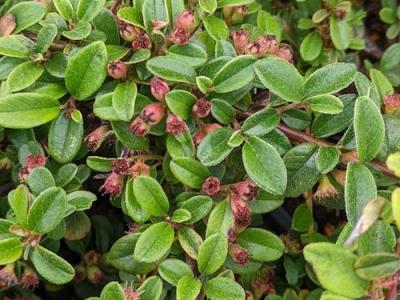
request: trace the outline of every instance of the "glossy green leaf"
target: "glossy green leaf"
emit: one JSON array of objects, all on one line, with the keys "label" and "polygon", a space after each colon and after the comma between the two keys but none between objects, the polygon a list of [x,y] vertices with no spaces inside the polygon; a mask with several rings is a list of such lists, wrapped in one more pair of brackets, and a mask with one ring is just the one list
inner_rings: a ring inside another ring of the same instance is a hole
[{"label": "glossy green leaf", "polygon": [[248,228],[239,234],[237,241],[240,245],[249,251],[253,259],[261,262],[265,262],[277,260],[279,258],[283,255],[284,245],[282,241],[276,235],[269,231],[259,228]]},{"label": "glossy green leaf", "polygon": [[168,93],[165,97],[165,101],[166,101],[168,107],[172,112],[185,120],[186,120],[191,116],[192,110],[193,105],[195,104],[197,100],[196,96],[189,92],[184,90],[172,90],[172,91]]},{"label": "glossy green leaf", "polygon": [[46,233],[50,231],[56,227],[60,223],[64,216],[66,209],[67,203],[66,194],[64,190],[58,187],[51,187],[46,190],[40,193],[33,203],[29,211],[28,220],[28,227],[34,231],[40,233]]},{"label": "glossy green leaf", "polygon": [[136,244],[134,251],[134,258],[140,262],[150,263],[155,262],[162,258],[169,250],[173,242],[174,236],[174,230],[171,225],[166,222],[159,222],[148,227],[140,236]]},{"label": "glossy green leaf", "polygon": [[244,56],[239,56],[229,61],[225,66],[220,69],[213,79],[213,90],[218,93],[227,93],[241,88],[252,81],[254,77],[253,66],[256,59],[252,56],[248,55],[242,55]]},{"label": "glossy green leaf", "polygon": [[217,41],[220,40],[224,40],[228,39],[229,35],[229,29],[225,22],[221,19],[213,15],[208,15],[207,17],[203,18],[203,23],[205,28],[208,33],[213,39]]},{"label": "glossy green leaf", "polygon": [[340,152],[334,147],[321,147],[318,151],[316,158],[316,164],[318,169],[322,174],[326,174],[333,170],[339,162],[340,154]]},{"label": "glossy green leaf", "polygon": [[193,277],[193,272],[189,265],[181,260],[177,259],[166,259],[159,265],[158,270],[159,273],[162,278],[169,283],[174,286],[178,286],[177,285],[180,279],[186,276]]},{"label": "glossy green leaf", "polygon": [[57,10],[62,17],[66,20],[69,20],[73,18],[74,14],[73,7],[70,1],[71,0],[53,0],[54,5]]},{"label": "glossy green leaf", "polygon": [[185,185],[194,188],[199,189],[202,185],[205,179],[210,175],[209,170],[198,161],[193,158],[187,157],[180,157],[172,160],[170,164],[171,171],[178,180]]},{"label": "glossy green leaf", "polygon": [[19,91],[28,87],[32,85],[36,81],[37,81],[44,71],[43,66],[32,61],[31,61],[20,64],[16,67],[9,75],[7,79],[7,84],[10,90],[10,91],[14,92]]},{"label": "glossy green leaf", "polygon": [[243,148],[243,163],[247,173],[254,182],[263,189],[275,195],[280,195],[284,193],[287,185],[287,172],[284,163],[277,150],[272,146],[263,140],[257,137],[250,137],[245,144]]},{"label": "glossy green leaf", "polygon": [[199,4],[200,6],[205,12],[213,14],[217,7],[217,1],[215,0],[199,0]]},{"label": "glossy green leaf", "polygon": [[194,278],[191,276],[184,276],[179,280],[177,284],[176,299],[179,300],[196,300],[198,295],[200,294],[201,286],[201,281],[198,279]]},{"label": "glossy green leaf", "polygon": [[30,254],[30,259],[35,268],[40,275],[50,282],[59,285],[64,284],[72,280],[75,275],[75,271],[73,267],[65,260],[59,256],[43,247],[39,245],[33,249]]},{"label": "glossy green leaf", "polygon": [[198,268],[201,273],[205,275],[210,275],[216,272],[223,264],[225,260],[228,253],[228,245],[227,238],[224,234],[217,233],[208,237],[200,247],[198,257]]},{"label": "glossy green leaf", "polygon": [[169,204],[168,199],[166,195],[158,181],[151,177],[147,176],[140,176],[134,179],[133,186],[134,195],[139,204],[151,215],[156,216],[164,216],[168,212],[169,208]]},{"label": "glossy green leaf", "polygon": [[117,85],[114,91],[112,98],[112,106],[116,114],[120,120],[125,121],[130,121],[132,118],[134,113],[135,103],[137,92],[137,87],[135,82],[131,81],[126,81]]},{"label": "glossy green leaf", "polygon": [[319,33],[315,31],[311,32],[305,37],[301,43],[300,48],[300,53],[302,57],[305,61],[312,61],[317,58],[320,54],[322,49],[323,43],[322,39]]},{"label": "glossy green leaf", "polygon": [[265,108],[265,109],[259,111],[251,115],[250,117],[246,119],[242,126],[243,134],[250,136],[263,136],[270,132],[278,126],[280,119],[278,112],[274,109]]},{"label": "glossy green leaf", "polygon": [[311,266],[316,275],[321,286],[326,289],[339,295],[346,296],[352,298],[359,298],[365,295],[368,287],[368,282],[360,278],[356,273],[354,267],[356,260],[356,256],[349,251],[344,249],[337,245],[328,243],[313,243],[304,247],[304,256],[306,260]]},{"label": "glossy green leaf", "polygon": [[88,22],[92,21],[99,13],[104,6],[105,2],[105,0],[79,0],[78,5],[76,10],[76,14],[77,16],[81,21]]},{"label": "glossy green leaf", "polygon": [[22,35],[10,35],[6,36],[0,37],[0,55],[4,55],[9,57],[24,58],[28,57],[32,52],[35,46],[35,45],[31,40],[26,37]]},{"label": "glossy green leaf", "polygon": [[330,26],[330,35],[333,43],[338,50],[344,50],[348,48],[352,39],[352,29],[350,25],[348,23],[346,19],[342,20],[337,20],[335,16],[331,16],[329,20]]},{"label": "glossy green leaf", "polygon": [[140,299],[143,300],[161,300],[161,296],[163,291],[163,283],[161,279],[157,276],[151,276],[145,280],[138,290],[138,292],[140,295]]},{"label": "glossy green leaf", "polygon": [[122,287],[118,282],[114,281],[113,281],[104,286],[104,287],[101,293],[100,298],[102,300],[124,300],[125,298],[124,291]]},{"label": "glossy green leaf", "polygon": [[222,277],[216,277],[204,283],[204,292],[208,299],[213,300],[241,300],[245,299],[245,292],[241,285],[231,279]]},{"label": "glossy green leaf", "polygon": [[213,166],[218,164],[224,160],[230,153],[233,149],[227,144],[232,134],[232,130],[229,128],[220,128],[208,134],[207,134],[198,147],[197,156],[203,165],[208,166]]},{"label": "glossy green leaf", "polygon": [[4,265],[15,262],[17,260],[21,257],[23,253],[23,249],[22,244],[19,238],[8,238],[0,240],[0,265]]},{"label": "glossy green leaf", "polygon": [[354,130],[356,141],[358,157],[361,161],[369,161],[376,157],[384,143],[385,135],[385,127],[383,118],[379,110],[373,101],[367,97],[363,96],[357,98],[355,106],[354,119]]},{"label": "glossy green leaf", "polygon": [[76,122],[69,117],[67,111],[62,111],[56,120],[53,121],[49,132],[48,141],[49,152],[52,157],[57,161],[61,163],[66,163],[72,161],[77,154],[81,146],[83,134],[83,121],[79,122]]},{"label": "glossy green leaf", "polygon": [[[21,184],[14,191],[10,192],[8,196],[8,200],[9,204],[13,211],[14,212],[17,223],[23,226],[26,226],[26,223],[31,199],[31,195],[29,191],[25,185]],[[36,168],[30,173],[32,174],[35,170],[40,168]]]},{"label": "glossy green leaf", "polygon": [[195,260],[197,260],[198,254],[200,247],[203,242],[202,238],[196,231],[189,227],[185,226],[181,228],[180,228],[177,233],[178,240],[182,248],[189,256]]},{"label": "glossy green leaf", "polygon": [[33,169],[30,174],[28,180],[28,184],[31,191],[36,194],[40,194],[43,191],[51,187],[55,186],[55,180],[52,174],[47,168],[43,167],[39,167],[34,169]]},{"label": "glossy green leaf", "polygon": [[78,100],[85,100],[96,92],[101,86],[106,76],[107,60],[107,53],[106,48],[103,42],[98,41],[90,44],[82,49],[68,61],[65,76],[66,86],[69,92]]},{"label": "glossy green leaf", "polygon": [[14,30],[15,33],[18,33],[41,20],[47,13],[45,6],[38,2],[32,1],[24,1],[18,3],[11,8],[8,12],[14,16],[16,23],[16,27]]},{"label": "glossy green leaf", "polygon": [[293,65],[283,60],[271,57],[260,60],[254,65],[255,71],[261,83],[273,93],[285,100],[289,101],[298,102],[302,99],[304,88],[304,79]]},{"label": "glossy green leaf", "polygon": [[305,84],[305,97],[307,98],[318,95],[335,93],[345,88],[352,83],[356,76],[356,69],[353,64],[343,63],[334,63],[325,66],[317,70],[307,77]]},{"label": "glossy green leaf", "polygon": [[167,55],[193,67],[197,67],[203,65],[207,60],[207,54],[205,50],[196,44],[192,44],[188,44],[180,45],[174,45],[168,48]]},{"label": "glossy green leaf", "polygon": [[362,213],[363,209],[368,202],[372,200],[377,198],[377,189],[374,178],[369,170],[364,166],[360,163],[355,163],[348,165],[346,176],[345,194],[346,212],[349,223],[354,227]]},{"label": "glossy green leaf", "polygon": [[192,84],[195,84],[196,72],[191,66],[186,64],[175,58],[164,56],[159,56],[153,58],[148,61],[146,65],[149,71],[155,75],[167,80]]},{"label": "glossy green leaf", "polygon": [[369,254],[359,257],[355,263],[355,267],[357,275],[366,280],[372,280],[389,276],[395,272],[400,269],[400,256],[395,254],[387,253],[376,253],[372,254]]},{"label": "glossy green leaf", "polygon": [[311,110],[314,111],[327,114],[337,114],[343,111],[343,104],[341,100],[337,97],[332,95],[326,94],[322,95],[319,95],[307,98],[303,102],[310,106]]}]

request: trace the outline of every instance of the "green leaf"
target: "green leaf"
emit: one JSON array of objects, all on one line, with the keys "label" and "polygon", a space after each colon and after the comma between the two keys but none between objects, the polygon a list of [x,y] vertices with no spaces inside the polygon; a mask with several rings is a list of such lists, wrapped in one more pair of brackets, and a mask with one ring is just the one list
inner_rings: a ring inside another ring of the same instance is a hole
[{"label": "green leaf", "polygon": [[26,88],[30,86],[37,81],[44,71],[43,66],[32,61],[28,61],[19,65],[12,70],[7,79],[7,84],[11,92],[15,92]]},{"label": "green leaf", "polygon": [[169,283],[174,286],[178,286],[177,285],[180,279],[186,276],[193,277],[193,272],[189,265],[182,261],[183,260],[175,259],[166,259],[159,265],[158,270],[159,273],[162,278],[163,279]]},{"label": "green leaf", "polygon": [[176,299],[179,300],[196,300],[198,295],[200,294],[201,288],[201,281],[198,279],[194,278],[191,276],[184,276],[178,281],[176,291]]},{"label": "green leaf", "polygon": [[171,219],[173,222],[178,223],[183,223],[191,219],[191,214],[188,210],[180,208],[174,211],[172,216]]},{"label": "green leaf", "polygon": [[316,158],[316,164],[318,169],[322,174],[326,174],[333,170],[339,162],[340,154],[340,152],[334,147],[321,147],[318,151]]},{"label": "green leaf", "polygon": [[29,187],[32,192],[36,194],[40,194],[43,191],[51,187],[55,187],[55,180],[52,174],[47,168],[43,167],[37,167],[32,170],[29,175],[28,182]]},{"label": "green leaf", "polygon": [[159,56],[153,58],[148,61],[146,65],[148,69],[151,73],[164,79],[176,82],[180,82],[192,84],[195,84],[195,79],[197,75],[195,70],[191,66],[186,64],[175,58],[164,56]]},{"label": "green leaf", "polygon": [[245,292],[241,285],[229,278],[221,277],[216,277],[204,283],[204,292],[208,299],[213,300],[241,300],[245,299]]},{"label": "green leaf", "polygon": [[201,188],[202,185],[205,179],[210,176],[209,170],[198,161],[193,158],[187,157],[179,157],[174,159],[170,163],[170,167],[173,174],[181,183],[190,187],[197,189]]},{"label": "green leaf", "polygon": [[338,20],[333,16],[331,16],[329,20],[330,26],[330,35],[333,43],[338,50],[344,50],[348,48],[353,37],[352,31],[352,27],[348,24],[347,20]]},{"label": "green leaf", "polygon": [[226,23],[222,19],[217,17],[213,15],[209,15],[204,18],[203,19],[203,23],[206,30],[210,37],[216,41],[221,40],[227,40],[229,36],[229,29]]},{"label": "green leaf", "polygon": [[304,103],[308,104],[310,106],[311,110],[322,113],[329,114],[337,114],[343,111],[343,104],[341,100],[337,97],[332,95],[326,94],[322,94],[324,95],[319,95],[311,97],[308,98],[304,100]]},{"label": "green leaf", "polygon": [[307,77],[305,84],[305,97],[307,98],[318,95],[326,94],[330,94],[338,92],[345,88],[353,82],[356,76],[356,68],[353,64],[343,63],[334,63],[325,66],[317,70]]},{"label": "green leaf", "polygon": [[0,125],[7,128],[32,128],[46,123],[56,118],[60,110],[58,101],[55,98],[41,94],[33,93],[18,93],[0,97]]},{"label": "green leaf", "polygon": [[62,35],[68,39],[77,41],[82,40],[89,36],[92,30],[92,27],[90,23],[88,22],[81,21],[71,30],[62,32]]},{"label": "green leaf", "polygon": [[270,57],[258,61],[254,66],[255,72],[262,84],[272,92],[287,101],[299,102],[303,98],[304,84],[304,79],[293,65],[281,59]]},{"label": "green leaf", "polygon": [[178,240],[182,248],[189,256],[195,260],[197,260],[198,254],[200,247],[203,242],[203,240],[199,234],[194,230],[191,228],[187,226],[183,226],[178,230],[177,234]]},{"label": "green leaf", "polygon": [[148,227],[140,236],[136,244],[134,251],[134,258],[140,262],[150,263],[155,262],[162,258],[170,249],[174,239],[174,229],[169,223],[165,222],[159,222]]},{"label": "green leaf", "polygon": [[346,176],[345,193],[346,213],[349,223],[353,226],[355,226],[360,216],[362,215],[363,209],[368,202],[372,200],[377,198],[377,190],[374,178],[370,171],[364,166],[360,163],[348,164]]},{"label": "green leaf", "polygon": [[260,138],[252,136],[248,139],[244,146],[242,151],[244,167],[247,173],[254,182],[263,189],[275,195],[282,195],[285,191],[287,183],[287,172],[284,163],[277,150],[272,146]]},{"label": "green leaf", "polygon": [[274,109],[265,108],[253,114],[248,118],[244,122],[242,126],[243,133],[249,136],[263,136],[270,132],[278,126],[280,119],[278,112]]},{"label": "green leaf", "polygon": [[36,23],[42,19],[46,15],[47,11],[45,7],[41,3],[33,1],[24,1],[19,3],[18,3],[11,8],[8,12],[14,16],[16,23],[16,27],[14,30],[15,33],[18,33]]},{"label": "green leaf", "polygon": [[199,4],[201,9],[202,9],[206,12],[212,14],[216,10],[217,6],[217,1],[215,0],[199,0]]},{"label": "green leaf", "polygon": [[228,7],[235,6],[246,5],[251,3],[255,0],[217,0],[218,4],[218,8],[223,7]]},{"label": "green leaf", "polygon": [[77,17],[81,20],[79,21],[89,22],[93,20],[99,13],[104,6],[105,2],[105,0],[79,0],[76,12]]},{"label": "green leaf", "polygon": [[174,113],[185,120],[189,119],[191,115],[193,106],[197,100],[196,96],[189,92],[184,90],[172,90],[165,96],[165,100],[169,109]]},{"label": "green leaf", "polygon": [[376,157],[384,144],[385,136],[385,127],[383,118],[378,108],[370,98],[363,96],[357,98],[355,106],[354,119],[354,130],[356,141],[358,158],[362,161],[369,161]]},{"label": "green leaf", "polygon": [[73,160],[77,154],[81,146],[84,128],[83,125],[83,121],[77,122],[71,119],[68,115],[68,111],[62,111],[59,115],[57,119],[53,121],[49,132],[48,141],[49,153],[57,162],[62,163],[67,163]]},{"label": "green leaf", "polygon": [[384,22],[387,24],[392,24],[396,22],[397,18],[395,12],[392,8],[387,7],[383,7],[379,12],[379,16],[383,22]]},{"label": "green leaf", "polygon": [[65,55],[63,53],[59,52],[52,52],[50,55],[49,59],[44,63],[44,66],[47,72],[53,76],[59,78],[64,78],[65,76],[65,71],[67,64],[67,59]]},{"label": "green leaf", "polygon": [[212,107],[211,105],[211,113],[214,118],[220,123],[226,125],[230,124],[234,119],[236,115],[235,109],[234,108],[231,104],[224,100],[216,98],[215,98],[211,100]]},{"label": "green leaf", "polygon": [[133,234],[129,234],[120,238],[113,244],[107,257],[111,265],[121,271],[126,272],[133,274],[143,274],[147,273],[155,268],[155,264],[141,263],[134,258],[133,250],[141,233],[135,233]]},{"label": "green leaf", "polygon": [[256,60],[254,56],[248,55],[243,55],[235,58],[226,63],[216,74],[213,79],[213,91],[220,93],[226,93],[237,90],[241,88],[246,85],[252,81],[254,77],[253,66]]},{"label": "green leaf", "polygon": [[64,216],[66,210],[67,204],[66,194],[64,190],[58,187],[52,187],[40,193],[34,201],[29,211],[28,220],[28,227],[34,231],[40,233],[45,233],[49,232],[55,228],[62,220]]},{"label": "green leaf", "polygon": [[112,163],[113,159],[109,158],[100,157],[96,156],[88,156],[86,160],[86,163],[88,167],[95,171],[102,172],[111,172],[112,168]]},{"label": "green leaf", "polygon": [[68,205],[72,205],[75,209],[77,211],[81,211],[86,210],[91,208],[93,202],[97,200],[97,196],[94,194],[88,191],[78,190],[80,191],[75,191],[67,195],[67,201]]},{"label": "green leaf", "polygon": [[216,233],[208,237],[201,246],[199,250],[198,259],[198,268],[200,272],[204,275],[210,275],[216,272],[223,264],[225,260],[228,253],[228,247],[227,236],[220,233]]},{"label": "green leaf", "polygon": [[196,223],[208,215],[208,214],[212,207],[213,202],[211,198],[207,196],[203,195],[197,195],[179,203],[178,206],[183,209],[187,210],[191,215],[191,217],[184,223],[187,224],[194,224]]},{"label": "green leaf", "polygon": [[307,35],[303,40],[301,43],[300,48],[300,53],[302,57],[305,61],[312,61],[317,58],[320,54],[322,49],[323,44],[322,39],[319,33],[315,31],[308,33]]},{"label": "green leaf", "polygon": [[125,22],[141,28],[144,29],[143,22],[143,18],[140,9],[132,7],[123,7],[119,9],[117,13],[118,19],[122,20]]},{"label": "green leaf", "polygon": [[178,45],[174,45],[167,49],[167,56],[174,58],[180,61],[193,67],[197,67],[203,65],[207,61],[208,57],[207,52],[197,45],[188,43],[190,44]]},{"label": "green leaf", "polygon": [[237,241],[241,246],[249,251],[251,255],[252,259],[262,262],[267,262],[276,260],[283,255],[284,245],[282,241],[276,235],[269,231],[259,228],[248,228],[239,234]]},{"label": "green leaf", "polygon": [[137,96],[137,87],[135,82],[131,81],[127,81],[118,84],[115,89],[112,98],[112,106],[116,114],[120,120],[125,121],[129,121],[132,119],[134,112],[136,96]]},{"label": "green leaf", "polygon": [[37,44],[36,48],[39,53],[45,53],[49,48],[56,37],[57,35],[57,26],[53,24],[48,24],[44,26],[40,29],[40,30],[37,37]]},{"label": "green leaf", "polygon": [[73,163],[69,163],[62,166],[57,170],[55,181],[57,186],[63,187],[65,186],[73,180],[76,175],[78,171],[78,167],[77,165]]},{"label": "green leaf", "polygon": [[53,3],[55,7],[61,16],[66,20],[70,20],[73,18],[74,14],[73,7],[70,1],[71,0],[53,0]]},{"label": "green leaf", "polygon": [[65,260],[54,253],[39,245],[33,249],[30,253],[30,259],[35,268],[40,275],[50,282],[59,285],[64,284],[72,280],[75,275],[75,271],[73,267]]},{"label": "green leaf", "polygon": [[297,206],[295,211],[293,215],[292,224],[292,229],[293,229],[299,232],[305,232],[312,226],[313,222],[313,218],[311,212],[309,208],[306,203],[305,205],[304,203]]},{"label": "green leaf", "polygon": [[19,238],[8,238],[0,240],[0,265],[4,265],[15,262],[17,260],[21,257],[23,253],[23,249],[22,244]]},{"label": "green leaf", "polygon": [[161,279],[157,276],[151,276],[145,280],[138,290],[138,292],[140,296],[140,300],[161,300],[161,296],[163,291],[163,283]]},{"label": "green leaf", "polygon": [[286,166],[288,180],[287,185],[287,189],[285,195],[288,197],[297,197],[307,190],[312,188],[317,181],[319,180],[320,176],[316,163],[316,147],[314,144],[304,143],[294,147],[288,151],[284,157],[284,161]]},{"label": "green leaf", "polygon": [[133,186],[134,195],[141,207],[143,207],[150,215],[157,216],[162,216],[166,215],[169,209],[169,204],[168,199],[166,195],[158,181],[151,177],[147,176],[140,176],[134,179]]},{"label": "green leaf", "polygon": [[25,58],[29,56],[32,52],[35,46],[35,45],[31,40],[26,37],[22,35],[10,35],[6,36],[0,37],[0,55],[9,56],[7,57]]},{"label": "green leaf", "polygon": [[389,253],[372,253],[374,254],[369,254],[359,257],[355,263],[355,267],[357,275],[366,280],[373,280],[389,276],[395,272],[400,269],[400,256],[395,254]]},{"label": "green leaf", "polygon": [[201,142],[197,150],[197,156],[203,165],[208,166],[214,166],[218,164],[224,160],[231,152],[233,148],[228,145],[228,142],[232,134],[232,129],[226,127],[220,128],[206,135],[206,136]]},{"label": "green leaf", "polygon": [[143,3],[142,7],[142,11],[144,23],[147,33],[151,33],[153,28],[152,25],[152,21],[154,20],[163,21],[167,21],[167,16],[166,9],[164,3],[164,1],[160,0],[145,0],[141,2]]},{"label": "green leaf", "polygon": [[343,110],[341,113],[333,115],[325,114],[320,114],[316,116],[312,124],[312,130],[313,136],[321,138],[333,135],[347,128],[351,123],[353,119],[355,95],[344,95],[339,97],[343,104],[344,105]]},{"label": "green leaf", "polygon": [[100,41],[96,41],[83,48],[68,61],[68,63],[65,74],[65,80],[68,91],[78,100],[83,100],[89,97],[97,91],[101,87],[106,76],[107,60],[107,52],[104,43]]},{"label": "green leaf", "polygon": [[328,243],[314,243],[307,245],[304,249],[304,256],[306,260],[311,266],[316,275],[321,286],[326,289],[339,295],[346,296],[352,298],[359,298],[365,295],[368,287],[368,282],[357,276],[354,268],[354,264],[356,260],[356,256],[349,251],[341,248],[337,245]]},{"label": "green leaf", "polygon": [[164,0],[164,2],[166,9],[168,17],[169,22],[170,24],[174,24],[179,15],[184,11],[185,7],[185,2],[182,0]]},{"label": "green leaf", "polygon": [[[27,219],[29,208],[31,197],[29,191],[25,185],[21,184],[15,190],[10,192],[8,195],[8,200],[9,204],[13,211],[15,215],[16,221],[19,225],[26,226]],[[30,173],[32,174],[35,170],[40,168],[36,168]]]},{"label": "green leaf", "polygon": [[113,282],[109,282],[103,289],[101,293],[100,298],[102,300],[124,300],[125,298],[124,291],[120,284],[118,282],[114,281]]},{"label": "green leaf", "polygon": [[[96,30],[101,32],[105,34],[107,38],[105,41],[106,44],[115,44],[115,46],[119,46],[120,42],[120,38],[118,25],[114,20],[114,16],[112,12],[108,9],[104,7],[96,17],[93,21]],[[111,56],[109,52],[109,47],[107,47],[108,55],[108,60],[113,60],[122,59],[123,56],[117,57],[115,59],[110,57]],[[122,47],[120,47],[122,53],[129,52]],[[122,52],[125,50],[127,52]]]},{"label": "green leaf", "polygon": [[137,200],[134,194],[133,184],[133,180],[128,180],[125,187],[124,200],[125,205],[126,209],[126,214],[128,214],[135,222],[142,223],[148,220],[150,216],[148,212],[144,209],[141,206]]},{"label": "green leaf", "polygon": [[225,200],[218,203],[214,208],[210,214],[207,224],[206,237],[210,237],[212,235],[216,233],[221,233],[227,235],[229,230],[234,226],[233,221],[233,216],[231,206],[229,201]]}]

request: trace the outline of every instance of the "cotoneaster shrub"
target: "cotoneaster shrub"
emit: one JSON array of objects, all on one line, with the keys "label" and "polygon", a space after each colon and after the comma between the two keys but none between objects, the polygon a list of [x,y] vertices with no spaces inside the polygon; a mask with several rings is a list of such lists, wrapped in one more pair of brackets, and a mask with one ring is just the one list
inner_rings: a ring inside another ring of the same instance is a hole
[{"label": "cotoneaster shrub", "polygon": [[400,84],[400,44],[394,42],[399,32],[399,8],[395,1],[298,0],[284,1],[250,0],[47,0],[31,1],[1,0],[0,23],[0,155],[0,299],[203,300],[307,300],[396,299],[400,291],[400,261],[398,239],[400,222],[400,95],[395,92]]}]

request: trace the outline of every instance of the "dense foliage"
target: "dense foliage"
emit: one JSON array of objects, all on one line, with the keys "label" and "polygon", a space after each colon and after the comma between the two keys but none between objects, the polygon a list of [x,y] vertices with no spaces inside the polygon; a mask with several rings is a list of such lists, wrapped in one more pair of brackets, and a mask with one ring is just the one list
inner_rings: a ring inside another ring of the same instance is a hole
[{"label": "dense foliage", "polygon": [[396,1],[288,0],[1,0],[0,17],[0,299],[203,300],[307,300],[396,299],[400,291],[400,248],[398,243],[400,216],[400,96],[397,92],[400,82],[400,7]]}]

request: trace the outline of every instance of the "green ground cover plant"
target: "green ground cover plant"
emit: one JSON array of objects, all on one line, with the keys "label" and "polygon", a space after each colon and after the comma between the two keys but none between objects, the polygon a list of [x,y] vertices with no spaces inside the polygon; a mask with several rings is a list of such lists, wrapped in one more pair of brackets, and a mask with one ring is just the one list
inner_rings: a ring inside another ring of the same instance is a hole
[{"label": "green ground cover plant", "polygon": [[400,221],[400,20],[400,5],[394,0],[371,1],[313,0],[0,0],[0,300],[74,299],[105,300],[371,300],[400,300],[400,245],[398,241]]}]

